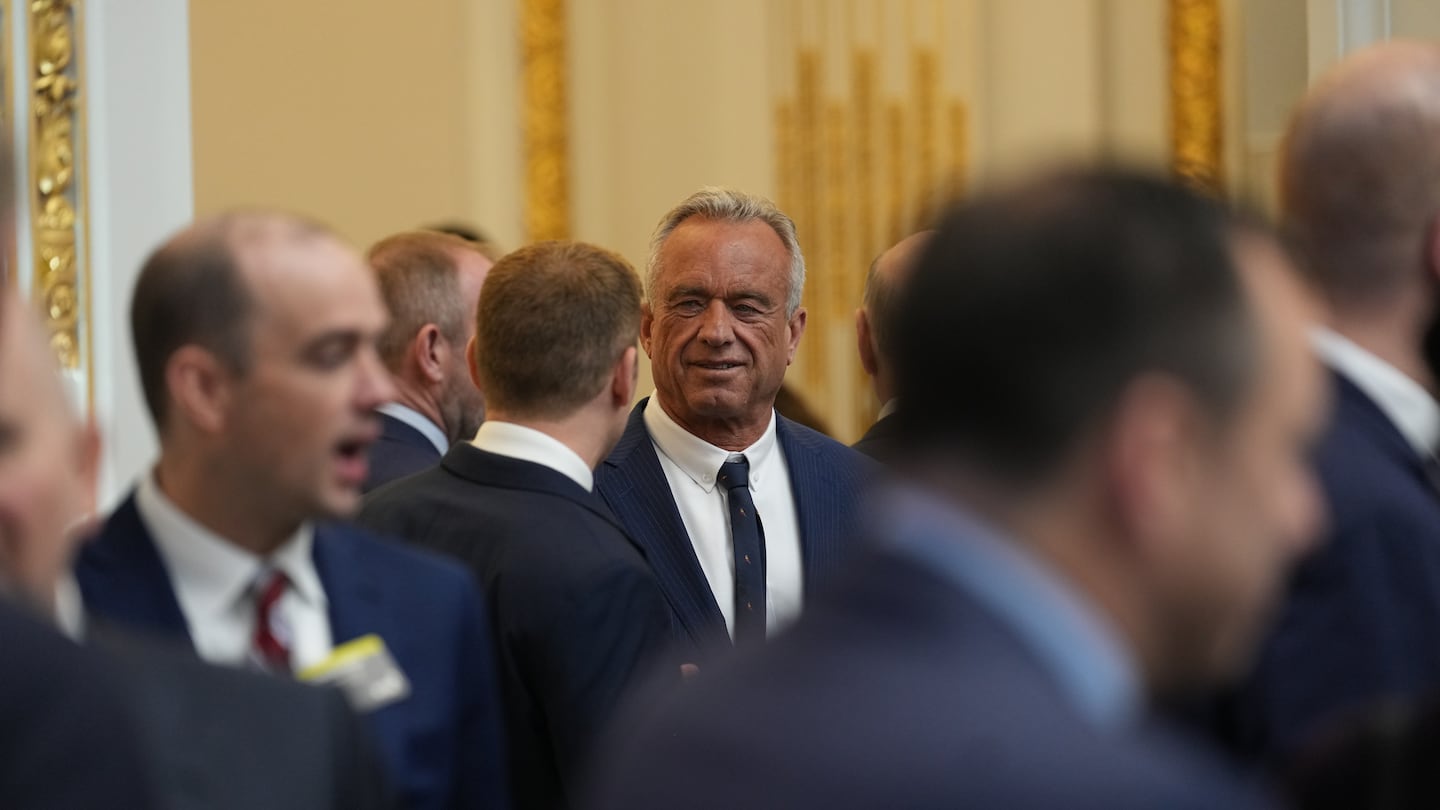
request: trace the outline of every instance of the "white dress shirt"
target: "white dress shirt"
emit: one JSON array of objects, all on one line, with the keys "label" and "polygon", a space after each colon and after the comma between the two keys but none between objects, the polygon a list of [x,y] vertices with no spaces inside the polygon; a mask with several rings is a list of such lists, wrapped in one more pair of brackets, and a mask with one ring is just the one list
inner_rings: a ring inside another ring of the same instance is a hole
[{"label": "white dress shirt", "polygon": [[290,629],[291,669],[297,671],[325,660],[331,652],[332,641],[327,598],[312,559],[313,527],[306,523],[266,561],[208,530],[184,513],[162,492],[151,474],[143,479],[136,493],[136,507],[162,558],[199,657],[209,662],[228,665],[244,664],[250,652],[255,628],[256,608],[252,585],[263,571],[273,568],[286,574],[290,584],[276,606],[282,623]]},{"label": "white dress shirt", "polygon": [[749,465],[749,486],[763,529],[765,547],[767,636],[774,634],[799,616],[802,604],[803,574],[798,517],[788,468],[776,436],[774,412],[765,431],[755,443],[738,454],[719,448],[685,431],[665,411],[654,394],[643,413],[644,422],[655,447],[677,507],[701,567],[733,638],[734,630],[734,563],[729,521],[728,493],[715,482],[722,463],[744,456]]},{"label": "white dress shirt", "polygon": [[443,430],[426,416],[407,406],[396,402],[389,402],[376,407],[378,412],[392,417],[419,431],[436,449],[442,455],[448,451],[449,442]]},{"label": "white dress shirt", "polygon": [[1377,356],[1336,332],[1321,328],[1312,332],[1312,342],[1317,353],[1326,364],[1354,384],[1375,403],[1422,458],[1432,457],[1440,443],[1440,405],[1423,386]]},{"label": "white dress shirt", "polygon": [[581,457],[565,444],[543,432],[516,424],[488,420],[482,424],[472,442],[475,447],[485,451],[538,464],[561,473],[588,491],[593,491],[593,470]]}]

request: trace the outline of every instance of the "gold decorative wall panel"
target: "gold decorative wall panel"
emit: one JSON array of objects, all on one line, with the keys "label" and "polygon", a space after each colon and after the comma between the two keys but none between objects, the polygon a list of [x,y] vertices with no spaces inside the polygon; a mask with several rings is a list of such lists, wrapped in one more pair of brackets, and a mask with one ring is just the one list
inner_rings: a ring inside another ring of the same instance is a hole
[{"label": "gold decorative wall panel", "polygon": [[962,23],[965,0],[776,0],[771,7],[774,73],[780,78],[774,117],[778,204],[795,220],[809,269],[804,300],[810,319],[791,382],[839,438],[856,438],[873,420],[878,406],[858,365],[853,325],[869,264],[883,250],[926,224],[944,199],[962,191],[968,157],[966,101],[953,79],[955,61],[966,57],[942,46],[939,32]]},{"label": "gold decorative wall panel", "polygon": [[77,172],[77,156],[83,133],[77,48],[81,40],[76,4],[70,0],[30,0],[26,41],[29,78],[29,176],[28,183],[34,275],[34,290],[48,326],[51,344],[63,368],[90,373],[90,294],[89,275],[83,261],[84,205]]},{"label": "gold decorative wall panel", "polygon": [[1219,192],[1224,187],[1221,38],[1222,34],[1222,12],[1220,0],[1169,0],[1170,107],[1173,165],[1175,173],[1203,188]]},{"label": "gold decorative wall panel", "polygon": [[528,239],[532,241],[567,238],[569,234],[569,181],[567,131],[565,0],[521,0],[520,20],[522,41],[523,125],[526,194],[525,221]]}]

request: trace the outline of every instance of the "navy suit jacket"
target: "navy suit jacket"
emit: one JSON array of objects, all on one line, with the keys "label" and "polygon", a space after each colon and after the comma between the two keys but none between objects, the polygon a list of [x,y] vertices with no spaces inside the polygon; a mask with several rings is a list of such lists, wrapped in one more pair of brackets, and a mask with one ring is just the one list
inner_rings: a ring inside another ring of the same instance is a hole
[{"label": "navy suit jacket", "polygon": [[138,722],[127,709],[128,696],[113,674],[113,663],[100,652],[79,647],[39,620],[0,599],[0,733],[0,806],[17,810],[86,810],[99,807],[160,808],[141,750],[136,745]]},{"label": "navy suit jacket", "polygon": [[853,444],[852,448],[882,463],[892,463],[899,455],[898,423],[895,413],[890,413],[876,421],[859,440]]},{"label": "navy suit jacket", "polygon": [[[493,653],[483,603],[470,575],[457,566],[342,525],[319,525],[314,534],[314,561],[329,603],[332,639],[336,646],[368,634],[379,634],[411,684],[409,697],[370,712],[365,718],[398,794],[412,808],[485,808],[507,806],[498,694],[492,660]],[[188,628],[161,557],[130,496],[108,520],[98,537],[82,550],[76,572],[87,610],[112,623],[191,643]]]},{"label": "navy suit jacket", "polygon": [[369,448],[367,478],[362,491],[367,493],[387,483],[428,469],[439,463],[442,455],[420,431],[402,421],[384,413],[378,413],[382,431],[379,438]]},{"label": "navy suit jacket", "polygon": [[1377,405],[1349,381],[1335,374],[1336,405],[1331,424],[1317,452],[1317,473],[1330,510],[1328,535],[1295,572],[1282,613],[1232,711],[1242,755],[1283,758],[1329,720],[1377,699],[1393,697],[1415,698],[1440,689],[1440,496],[1426,474],[1424,462]]},{"label": "navy suit jacket", "polygon": [[1109,729],[1089,722],[1030,648],[968,593],[906,554],[879,545],[864,551],[830,589],[811,598],[804,616],[776,642],[718,663],[665,697],[632,707],[640,717],[630,735],[610,741],[611,758],[596,770],[593,807],[602,810],[773,808],[824,808],[834,810],[977,808],[1134,810],[1156,808],[1253,808],[1264,804],[1212,759],[1165,731],[1142,721]]},{"label": "navy suit jacket", "polygon": [[440,466],[368,494],[359,521],[365,526],[465,560],[484,586],[496,634],[510,745],[511,785],[517,808],[569,807],[575,797],[574,777],[580,773],[621,697],[635,684],[647,678],[670,643],[669,608],[643,556],[599,498],[559,472],[538,464],[487,452],[463,442],[451,447]]},{"label": "navy suit jacket", "polygon": [[[731,644],[724,618],[696,556],[642,416],[648,398],[633,408],[624,434],[607,459],[596,469],[596,488],[647,557],[671,609],[673,630],[681,652],[703,658],[708,651]],[[847,541],[867,484],[874,472],[870,460],[828,437],[777,414],[777,437],[788,466],[799,524],[805,591],[810,592],[833,576],[850,549]]]}]

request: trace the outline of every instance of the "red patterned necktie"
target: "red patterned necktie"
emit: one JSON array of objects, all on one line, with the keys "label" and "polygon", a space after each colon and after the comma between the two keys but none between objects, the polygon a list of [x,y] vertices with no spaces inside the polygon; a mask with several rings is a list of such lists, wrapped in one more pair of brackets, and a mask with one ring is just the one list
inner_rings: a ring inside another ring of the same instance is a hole
[{"label": "red patterned necktie", "polygon": [[263,572],[257,577],[253,590],[256,608],[254,633],[251,648],[251,658],[261,669],[274,673],[290,674],[291,670],[290,655],[291,634],[276,606],[288,587],[288,581],[283,572],[272,569]]}]

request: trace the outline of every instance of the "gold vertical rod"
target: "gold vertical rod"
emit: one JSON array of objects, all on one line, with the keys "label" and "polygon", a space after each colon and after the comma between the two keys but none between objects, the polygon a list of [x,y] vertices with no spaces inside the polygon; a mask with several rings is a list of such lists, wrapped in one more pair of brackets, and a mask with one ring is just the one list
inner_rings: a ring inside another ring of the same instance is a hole
[{"label": "gold vertical rod", "polygon": [[1224,184],[1221,54],[1222,40],[1220,0],[1169,0],[1169,46],[1170,122],[1173,168],[1176,175],[1205,189],[1221,192]]},{"label": "gold vertical rod", "polygon": [[568,122],[566,92],[566,21],[564,0],[521,0],[520,22],[522,43],[523,129],[526,186],[525,217],[528,240],[533,241],[568,238],[569,231]]},{"label": "gold vertical rod", "polygon": [[[12,43],[14,19],[11,14],[12,8],[10,0],[0,0],[0,69],[3,73],[0,89],[0,122],[4,125],[7,138],[13,142],[15,130],[13,92],[15,75],[14,48]],[[0,270],[0,286],[7,286],[12,290],[18,289],[18,258],[16,242],[13,238],[0,260],[5,264]],[[17,220],[12,199],[0,201],[0,209],[11,211],[11,220],[8,226],[14,227]],[[22,174],[12,166],[11,170],[18,182],[23,182]],[[19,159],[13,151],[9,157],[13,162]]]}]

